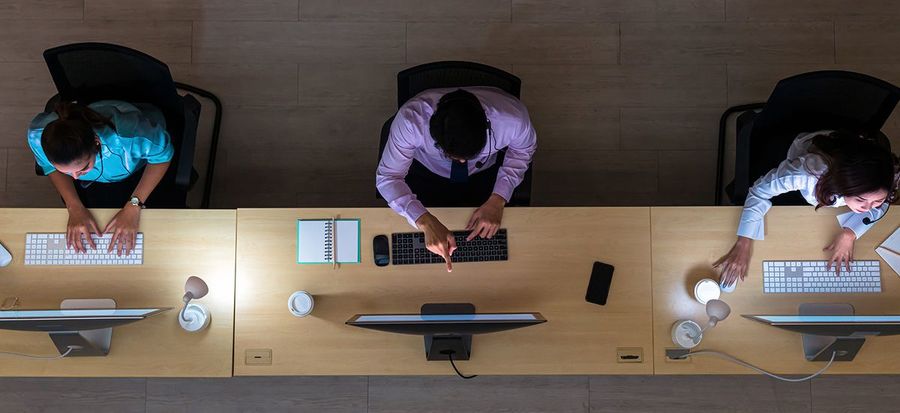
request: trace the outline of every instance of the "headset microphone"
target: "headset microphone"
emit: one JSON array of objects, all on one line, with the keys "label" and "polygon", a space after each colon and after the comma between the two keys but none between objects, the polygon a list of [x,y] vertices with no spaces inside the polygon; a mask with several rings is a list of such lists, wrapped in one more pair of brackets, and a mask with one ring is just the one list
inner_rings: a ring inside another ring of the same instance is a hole
[{"label": "headset microphone", "polygon": [[[487,120],[487,128],[489,140],[488,144],[490,144],[489,153],[486,159],[489,159],[493,152],[494,147],[493,142],[493,132],[489,120]],[[484,165],[486,161],[476,161],[475,165],[477,169],[481,169]]]},{"label": "headset microphone", "polygon": [[878,218],[874,220],[873,220],[869,217],[867,217],[863,218],[862,222],[866,225],[871,225],[880,220],[884,217],[886,216],[890,206],[890,203],[887,203],[886,206],[884,213]]}]

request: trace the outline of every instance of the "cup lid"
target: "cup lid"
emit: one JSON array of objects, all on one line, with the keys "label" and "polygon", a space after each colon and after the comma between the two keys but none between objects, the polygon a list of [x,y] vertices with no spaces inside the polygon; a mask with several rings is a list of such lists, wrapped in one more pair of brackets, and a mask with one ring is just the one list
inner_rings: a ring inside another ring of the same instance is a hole
[{"label": "cup lid", "polygon": [[709,278],[699,281],[695,286],[694,291],[695,299],[700,303],[705,305],[710,300],[720,298],[721,291],[717,282]]},{"label": "cup lid", "polygon": [[312,309],[313,305],[313,300],[311,296],[307,292],[303,291],[298,291],[293,293],[289,299],[289,307],[292,313],[300,315],[305,315],[310,313]]}]

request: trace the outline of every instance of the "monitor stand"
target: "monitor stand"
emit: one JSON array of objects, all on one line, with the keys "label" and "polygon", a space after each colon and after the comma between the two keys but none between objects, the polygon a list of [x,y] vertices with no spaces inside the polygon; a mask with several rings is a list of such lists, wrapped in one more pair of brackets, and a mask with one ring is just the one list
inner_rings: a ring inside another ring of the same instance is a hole
[{"label": "monitor stand", "polygon": [[[802,344],[805,357],[809,361],[831,361],[832,354],[836,352],[834,361],[852,361],[866,340],[864,336],[852,336],[838,337],[801,334]],[[849,304],[830,304],[806,303],[800,305],[799,315],[854,315],[854,307]]]},{"label": "monitor stand", "polygon": [[[429,335],[424,335],[424,340],[426,356],[427,361],[449,361],[451,352],[453,355],[453,360],[469,360],[471,354],[472,342],[472,336],[451,334],[447,335]],[[470,303],[426,303],[421,306],[420,312],[422,315],[445,314],[475,314],[475,306]]]},{"label": "monitor stand", "polygon": [[[109,351],[111,343],[112,328],[77,331],[56,331],[48,333],[61,355],[66,353],[70,346],[77,346],[65,357],[107,356]],[[61,302],[60,310],[73,309],[116,309],[116,302],[112,299],[66,299]]]}]

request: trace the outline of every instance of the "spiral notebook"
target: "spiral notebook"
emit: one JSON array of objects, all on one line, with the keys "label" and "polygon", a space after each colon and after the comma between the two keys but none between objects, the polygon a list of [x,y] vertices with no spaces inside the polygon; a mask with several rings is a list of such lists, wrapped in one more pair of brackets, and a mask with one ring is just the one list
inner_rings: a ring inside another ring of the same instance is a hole
[{"label": "spiral notebook", "polygon": [[339,263],[360,263],[360,219],[328,219],[301,219],[297,221],[298,257],[298,264],[333,264],[335,260]]}]

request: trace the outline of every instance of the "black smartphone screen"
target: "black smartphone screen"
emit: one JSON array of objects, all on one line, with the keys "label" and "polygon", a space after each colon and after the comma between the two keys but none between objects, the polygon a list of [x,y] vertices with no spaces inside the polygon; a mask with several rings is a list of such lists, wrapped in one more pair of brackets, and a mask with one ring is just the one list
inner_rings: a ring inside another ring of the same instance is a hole
[{"label": "black smartphone screen", "polygon": [[390,256],[389,243],[387,237],[384,235],[379,235],[373,238],[373,245],[374,261],[377,266],[385,266],[389,264],[390,260]]},{"label": "black smartphone screen", "polygon": [[612,275],[614,270],[614,266],[600,262],[595,262],[593,268],[585,297],[586,301],[592,303],[600,305],[605,305],[607,300],[612,279]]}]

